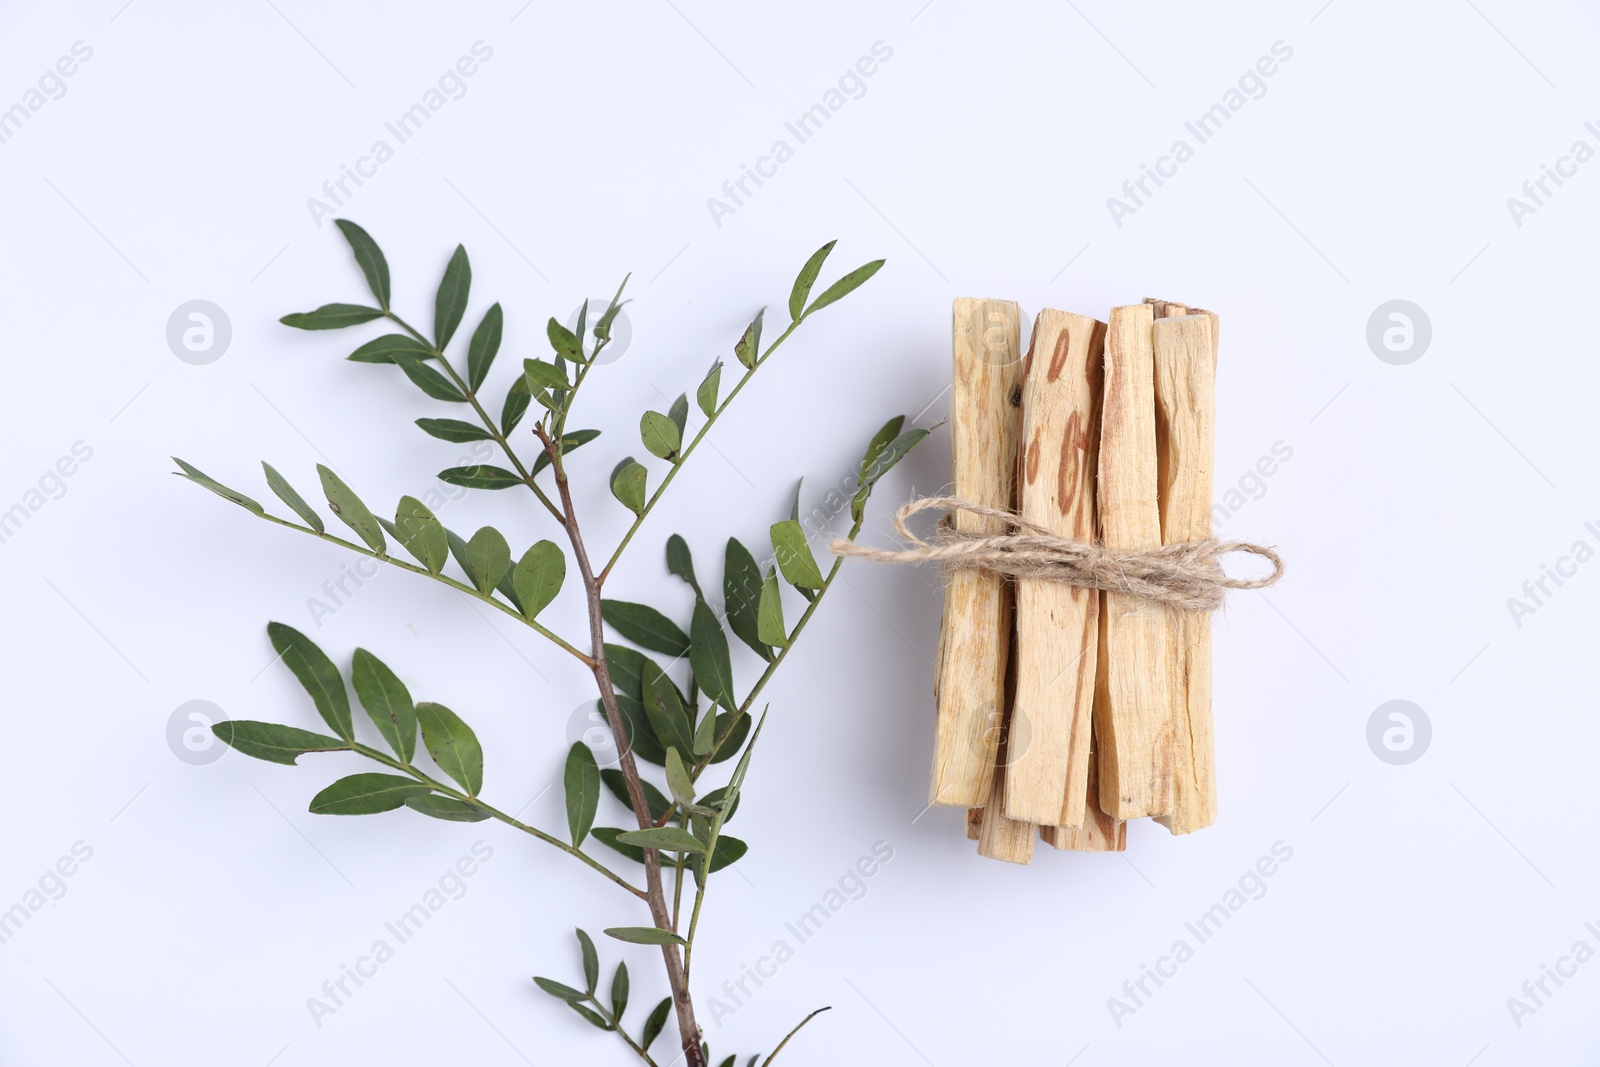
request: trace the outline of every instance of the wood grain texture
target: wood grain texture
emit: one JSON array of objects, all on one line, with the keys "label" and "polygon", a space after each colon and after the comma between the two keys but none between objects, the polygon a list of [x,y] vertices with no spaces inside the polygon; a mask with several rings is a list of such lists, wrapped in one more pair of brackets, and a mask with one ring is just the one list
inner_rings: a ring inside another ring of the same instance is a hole
[{"label": "wood grain texture", "polygon": [[1019,864],[1031,863],[1038,828],[1036,823],[1011,819],[1004,815],[1008,785],[1008,762],[1007,743],[1012,735],[1008,730],[997,745],[996,767],[991,780],[989,800],[983,811],[978,840],[978,855]]},{"label": "wood grain texture", "polygon": [[[1166,607],[1126,594],[1107,592],[1102,598],[1100,657],[1094,718],[1100,744],[1098,765],[1101,808],[1109,815],[1123,820],[1171,812],[1173,723],[1168,692]],[[1098,522],[1102,542],[1114,548],[1151,548],[1161,544],[1154,392],[1153,309],[1148,303],[1112,309],[1105,348],[1101,438],[1096,489]]]},{"label": "wood grain texture", "polygon": [[[1214,315],[1200,313],[1161,318],[1153,324],[1153,337],[1159,500],[1163,543],[1205,540],[1211,536],[1215,407],[1215,366]],[[1212,646],[1209,614],[1168,610],[1168,688],[1173,724],[1173,800],[1171,814],[1157,819],[1174,834],[1188,833],[1212,824],[1217,814],[1212,707]]]},{"label": "wood grain texture", "polygon": [[1126,851],[1126,822],[1105,814],[1099,806],[1098,793],[1097,753],[1090,756],[1086,789],[1085,819],[1080,827],[1041,826],[1041,840],[1059,850],[1086,851]]},{"label": "wood grain texture", "polygon": [[[1025,577],[1015,582],[1016,609],[1015,636],[1016,686],[1008,735],[1010,760],[1006,768],[1005,816],[1018,821],[1074,827],[1084,824],[1098,643],[1099,591]],[[1089,317],[1048,309],[1037,317],[1026,362],[1018,468],[1020,511],[1025,519],[1058,534],[1087,542],[1095,538],[1094,488],[1105,324]]]},{"label": "wood grain texture", "polygon": [[[929,802],[970,807],[989,804],[998,741],[1005,722],[1004,688],[1010,645],[1012,593],[1005,577],[973,570],[954,572],[947,585],[939,646],[936,688],[937,723]],[[952,390],[949,404],[954,496],[1006,509],[1015,508],[1015,469],[1023,363],[1020,348],[1020,309],[1015,302],[962,298],[954,301]],[[959,530],[1004,532],[1003,522],[958,512],[954,520]]]},{"label": "wood grain texture", "polygon": [[984,809],[980,807],[967,808],[966,817],[966,836],[968,840],[979,841]]}]

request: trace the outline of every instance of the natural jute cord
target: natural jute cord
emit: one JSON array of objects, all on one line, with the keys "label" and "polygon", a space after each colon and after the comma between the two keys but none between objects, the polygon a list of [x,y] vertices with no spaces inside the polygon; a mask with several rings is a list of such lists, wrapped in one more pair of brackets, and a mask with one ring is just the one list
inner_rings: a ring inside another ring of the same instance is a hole
[{"label": "natural jute cord", "polygon": [[[901,508],[894,518],[895,528],[911,547],[900,550],[876,549],[840,539],[830,545],[833,554],[890,564],[936,562],[944,572],[972,569],[1130,594],[1185,610],[1213,611],[1221,607],[1226,589],[1258,589],[1273,585],[1283,576],[1284,562],[1272,548],[1246,542],[1205,540],[1127,551],[1065,538],[1029,522],[1013,512],[952,497],[931,497],[914,501]],[[1005,521],[1014,531],[997,535],[956,530],[948,517],[940,522],[938,544],[930,543],[914,535],[905,523],[913,515],[928,509],[960,511]],[[1233,552],[1251,553],[1272,562],[1272,574],[1254,579],[1230,578],[1221,570],[1220,557]]]}]

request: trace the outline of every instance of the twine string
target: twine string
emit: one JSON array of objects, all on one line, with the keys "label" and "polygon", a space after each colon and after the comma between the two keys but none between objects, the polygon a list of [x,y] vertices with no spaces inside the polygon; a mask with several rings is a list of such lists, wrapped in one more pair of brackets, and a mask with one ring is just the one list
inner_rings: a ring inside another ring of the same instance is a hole
[{"label": "twine string", "polygon": [[[1143,549],[1117,549],[1064,537],[1026,520],[1010,510],[983,505],[955,497],[927,497],[905,504],[894,517],[894,527],[909,547],[898,549],[878,549],[837,538],[829,547],[834,554],[887,564],[937,563],[945,573],[970,569],[1128,594],[1186,610],[1210,612],[1222,607],[1225,591],[1259,589],[1274,585],[1284,574],[1284,562],[1272,548],[1248,542],[1207,540],[1176,543]],[[1230,578],[1222,569],[1220,558],[1235,552],[1255,555],[1272,563],[1271,574],[1255,578]],[[949,512],[940,522],[937,542],[928,542],[909,530],[907,519],[932,508]],[[991,533],[958,530],[950,517],[958,511],[1005,522],[1010,532]]]}]

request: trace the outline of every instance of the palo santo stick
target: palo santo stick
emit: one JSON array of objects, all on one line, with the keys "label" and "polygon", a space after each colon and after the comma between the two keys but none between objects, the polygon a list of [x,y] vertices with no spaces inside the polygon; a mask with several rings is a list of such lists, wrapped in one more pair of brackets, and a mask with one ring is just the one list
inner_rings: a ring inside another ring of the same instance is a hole
[{"label": "palo santo stick", "polygon": [[[1161,604],[1109,590],[1102,598],[1100,653],[1103,662],[1098,679],[1094,718],[1100,746],[1098,765],[1101,809],[1107,814],[1123,820],[1170,813],[1172,801],[1172,724],[1166,672],[1167,648],[1166,608]],[[1153,377],[1153,308],[1149,304],[1113,308],[1106,339],[1101,439],[1096,490],[1098,520],[1103,543],[1112,548],[1144,549],[1161,545]]]},{"label": "palo santo stick", "polygon": [[[1005,577],[975,570],[960,570],[950,576],[946,591],[939,646],[936,688],[937,722],[929,802],[972,807],[989,803],[997,743],[1005,712],[1004,691],[1011,630],[1011,591]],[[982,504],[1009,509],[1014,507],[1014,484],[1022,369],[1019,307],[1015,302],[961,298],[954,303],[952,392],[950,406],[953,495]],[[1005,533],[1004,523],[958,511],[954,519],[957,530]]]},{"label": "palo santo stick", "polygon": [[[1006,768],[1005,816],[1018,821],[1074,827],[1084,824],[1097,655],[1099,591],[1033,578],[1016,580],[1016,690],[1008,736],[1012,760]],[[1094,489],[1099,398],[1105,325],[1089,317],[1046,309],[1036,319],[1025,370],[1019,464],[1020,512],[1025,519],[1051,531],[1083,542],[1095,538]]]},{"label": "palo santo stick", "polygon": [[967,808],[966,819],[966,836],[968,840],[979,841],[980,833],[983,817],[984,809],[980,807]]},{"label": "palo santo stick", "polygon": [[[1210,539],[1213,474],[1215,346],[1212,315],[1198,313],[1159,319],[1153,326],[1154,372],[1161,523],[1163,544]],[[1157,819],[1174,834],[1188,833],[1211,824],[1217,815],[1211,692],[1212,688],[1211,620],[1205,613],[1168,610],[1168,689],[1174,727],[1173,760],[1173,803],[1170,815]]]},{"label": "palo santo stick", "polygon": [[1041,840],[1059,850],[1088,851],[1126,851],[1126,822],[1108,816],[1099,808],[1098,797],[1097,753],[1090,756],[1086,794],[1085,818],[1081,827],[1041,826]]},{"label": "palo santo stick", "polygon": [[1035,823],[1010,819],[1004,814],[1008,785],[1008,744],[1014,736],[1008,728],[999,741],[989,800],[983,811],[978,840],[978,855],[1021,864],[1030,864],[1038,829]]}]

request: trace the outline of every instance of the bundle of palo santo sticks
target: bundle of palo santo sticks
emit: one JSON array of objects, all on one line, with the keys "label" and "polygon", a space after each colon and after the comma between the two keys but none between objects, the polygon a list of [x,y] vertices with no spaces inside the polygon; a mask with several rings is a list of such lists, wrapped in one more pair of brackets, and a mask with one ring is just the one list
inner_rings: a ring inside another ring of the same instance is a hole
[{"label": "bundle of palo santo sticks", "polygon": [[[938,657],[937,728],[930,801],[968,807],[967,829],[982,856],[1029,863],[1036,836],[1060,850],[1117,851],[1126,847],[1126,820],[1151,816],[1176,835],[1203,828],[1215,820],[1210,617],[1124,593],[964,568],[949,574]],[[1210,539],[1217,317],[1210,312],[1157,300],[1112,309],[1109,323],[1048,308],[1037,317],[1026,357],[1020,351],[1020,308],[1010,301],[958,299],[954,306],[951,414],[953,497],[1011,511],[1052,534],[1122,550]],[[1005,520],[958,510],[951,518],[957,531],[1005,534]]]}]

